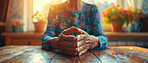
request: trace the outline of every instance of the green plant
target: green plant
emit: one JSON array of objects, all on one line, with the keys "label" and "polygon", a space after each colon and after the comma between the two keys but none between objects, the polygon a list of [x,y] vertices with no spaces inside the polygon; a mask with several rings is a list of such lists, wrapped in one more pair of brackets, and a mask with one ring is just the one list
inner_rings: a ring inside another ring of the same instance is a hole
[{"label": "green plant", "polygon": [[114,21],[118,23],[124,23],[125,21],[125,17],[126,19],[125,15],[124,8],[119,5],[113,5],[109,7],[103,11],[101,15],[102,15],[102,19],[100,20],[104,21],[105,24],[109,25]]},{"label": "green plant", "polygon": [[42,14],[38,12],[40,11],[36,11],[35,15],[34,13],[32,17],[33,18],[33,22],[37,22],[41,21],[42,22],[43,21],[47,21],[47,15],[46,14]]},{"label": "green plant", "polygon": [[133,12],[135,17],[135,21],[139,21],[140,18],[144,18],[144,12],[140,9],[136,8],[138,9],[131,8],[133,7],[128,7],[127,10]]},{"label": "green plant", "polygon": [[104,21],[105,24],[110,25],[113,21],[119,23],[126,23],[128,27],[129,23],[131,23],[133,21],[137,21],[138,20],[142,17],[144,17],[144,14],[142,10],[138,9],[136,10],[130,7],[127,9],[125,9],[119,5],[113,5],[109,7],[103,11],[101,15],[102,15],[102,16],[101,20]]}]

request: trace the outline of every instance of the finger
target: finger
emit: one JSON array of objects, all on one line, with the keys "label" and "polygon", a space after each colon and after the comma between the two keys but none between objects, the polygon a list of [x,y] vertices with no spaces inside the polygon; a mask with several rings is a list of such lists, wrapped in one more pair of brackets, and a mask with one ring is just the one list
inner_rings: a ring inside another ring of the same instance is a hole
[{"label": "finger", "polygon": [[81,30],[75,27],[74,29],[75,31],[78,35],[81,34],[83,33],[80,31]]},{"label": "finger", "polygon": [[92,49],[93,43],[92,45],[92,41],[88,40],[87,39],[86,44],[90,45],[89,46],[89,49]]},{"label": "finger", "polygon": [[91,44],[91,41],[89,40],[84,41],[87,43],[85,44]]},{"label": "finger", "polygon": [[74,28],[75,32],[79,35],[80,34],[87,34],[88,35],[85,31],[76,27]]},{"label": "finger", "polygon": [[78,53],[78,56],[80,56],[86,52],[87,52],[88,49],[86,49],[82,50],[82,51]]},{"label": "finger", "polygon": [[64,51],[77,52],[78,51],[77,48],[65,46],[65,45],[58,44],[57,50],[58,49]]},{"label": "finger", "polygon": [[77,55],[77,52],[73,52],[67,51],[62,51],[65,53],[71,55]]},{"label": "finger", "polygon": [[77,51],[78,49],[78,52],[85,50],[83,49],[89,49],[89,45],[85,44],[80,47],[78,47]]},{"label": "finger", "polygon": [[77,47],[77,43],[67,41],[66,41],[59,42],[59,45],[61,45],[69,47]]},{"label": "finger", "polygon": [[70,27],[72,28],[69,28],[63,31],[63,34],[67,35],[71,35],[69,34],[73,33],[75,27]]},{"label": "finger", "polygon": [[71,35],[65,35],[65,38],[64,39],[68,41],[76,41],[76,40],[75,36]]},{"label": "finger", "polygon": [[76,45],[78,47],[82,46],[82,45],[86,44],[84,40],[80,40],[82,41],[78,41]]},{"label": "finger", "polygon": [[76,37],[77,41],[79,41],[83,39],[82,35],[77,35]]},{"label": "finger", "polygon": [[77,34],[76,40],[77,38],[77,41],[83,40],[88,37],[88,35],[82,34],[78,35]]},{"label": "finger", "polygon": [[59,38],[60,41],[66,40],[69,41],[76,41],[76,40],[75,36],[70,35],[66,35],[62,34]]}]

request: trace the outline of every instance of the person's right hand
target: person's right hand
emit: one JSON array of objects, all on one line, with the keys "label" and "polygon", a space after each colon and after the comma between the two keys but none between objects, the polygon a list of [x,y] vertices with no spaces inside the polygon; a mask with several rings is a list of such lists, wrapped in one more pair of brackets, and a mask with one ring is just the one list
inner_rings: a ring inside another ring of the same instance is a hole
[{"label": "person's right hand", "polygon": [[76,39],[75,36],[69,34],[73,33],[74,29],[74,27],[71,27],[71,28],[64,30],[59,36],[54,38],[50,40],[50,46],[56,49],[62,50],[63,52],[71,55],[77,55],[78,50],[77,47],[77,43],[72,42],[77,40]]}]

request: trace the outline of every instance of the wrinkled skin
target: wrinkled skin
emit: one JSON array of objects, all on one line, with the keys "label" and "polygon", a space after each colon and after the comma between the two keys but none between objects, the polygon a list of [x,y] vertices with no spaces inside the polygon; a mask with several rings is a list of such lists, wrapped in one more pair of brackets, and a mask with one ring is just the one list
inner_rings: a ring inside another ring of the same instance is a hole
[{"label": "wrinkled skin", "polygon": [[[99,42],[98,43],[98,39],[94,36],[90,36],[89,34],[82,30],[75,27],[71,27],[71,28],[65,30],[57,37],[53,38],[50,42],[50,46],[56,49],[62,50],[64,52],[71,55],[78,55],[79,56],[85,53],[85,51],[86,53],[88,49],[91,49],[97,47]],[[73,33],[73,31],[77,31],[75,32],[78,33],[78,36],[76,37],[72,35],[69,34]],[[71,41],[73,41],[77,42],[75,43]]]}]

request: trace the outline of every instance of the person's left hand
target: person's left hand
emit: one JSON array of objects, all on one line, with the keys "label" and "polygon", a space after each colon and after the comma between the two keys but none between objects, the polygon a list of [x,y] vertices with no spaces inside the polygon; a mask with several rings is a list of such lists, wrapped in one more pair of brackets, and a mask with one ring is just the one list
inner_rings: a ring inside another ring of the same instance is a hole
[{"label": "person's left hand", "polygon": [[78,49],[76,50],[78,50],[78,54],[79,56],[85,53],[85,51],[86,53],[88,49],[91,49],[96,47],[99,46],[98,38],[92,35],[88,35],[90,36],[83,34],[81,34],[76,37],[77,41],[77,45]]},{"label": "person's left hand", "polygon": [[[78,47],[81,46],[80,50],[77,51],[79,51],[79,55],[81,55],[85,53],[88,49],[91,49],[96,47],[99,46],[98,38],[92,35],[89,35],[88,33],[81,29],[77,28],[75,28],[75,30],[78,34],[77,38],[76,36],[77,42]],[[83,47],[82,48],[82,46],[83,46]]]},{"label": "person's left hand", "polygon": [[100,46],[100,44],[98,38],[92,35],[88,35],[90,36],[86,38],[86,43],[89,44],[89,49],[92,49],[96,47]]},{"label": "person's left hand", "polygon": [[82,34],[79,35],[78,34],[76,38],[77,40],[77,45],[78,49],[77,47],[78,52],[78,56],[79,56],[85,53],[85,51],[86,53],[89,48],[89,44],[87,44],[85,39],[89,36],[88,35]]}]

